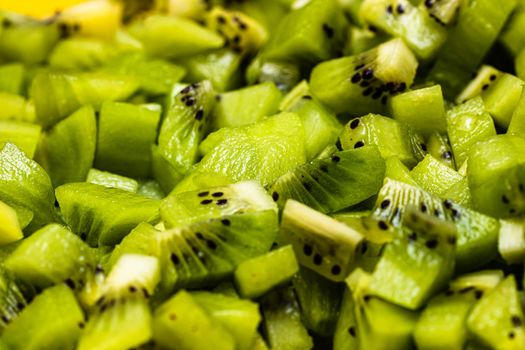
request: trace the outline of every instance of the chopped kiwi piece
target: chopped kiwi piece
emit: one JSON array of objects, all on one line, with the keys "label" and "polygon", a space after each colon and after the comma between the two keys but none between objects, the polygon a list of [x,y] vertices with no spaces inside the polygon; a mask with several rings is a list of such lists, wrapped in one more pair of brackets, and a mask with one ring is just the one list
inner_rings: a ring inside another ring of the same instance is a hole
[{"label": "chopped kiwi piece", "polygon": [[157,222],[159,202],[116,188],[111,188],[89,183],[69,183],[56,188],[56,197],[65,221],[74,233],[78,235],[92,246],[117,244],[129,231],[142,222]]},{"label": "chopped kiwi piece", "polygon": [[203,221],[214,218],[221,218],[222,216],[254,212],[265,210],[272,210],[277,212],[277,208],[271,197],[267,194],[263,187],[257,183],[252,181],[247,181],[221,187],[215,187],[194,191],[179,193],[173,193],[163,200],[160,207],[160,214],[164,222],[164,226],[168,228],[182,226],[196,222]]},{"label": "chopped kiwi piece", "polygon": [[389,34],[395,36],[402,38],[411,50],[421,59],[430,59],[434,57],[446,39],[447,35],[446,29],[436,21],[423,9],[413,5],[408,0],[365,0],[361,5],[359,14],[364,21],[379,28]]},{"label": "chopped kiwi piece", "polygon": [[86,182],[104,186],[110,188],[117,188],[128,191],[134,193],[138,191],[139,185],[137,181],[133,179],[115,174],[98,170],[93,168],[88,171]]},{"label": "chopped kiwi piece", "polygon": [[163,304],[156,309],[153,321],[153,337],[156,343],[167,349],[191,350],[196,348],[206,350],[234,350],[236,347],[234,336],[222,324],[199,305],[198,300],[189,293],[183,290],[176,294]]},{"label": "chopped kiwi piece", "polygon": [[525,259],[525,237],[524,230],[525,228],[523,220],[518,219],[512,220],[502,220],[498,240],[498,249],[501,256],[508,264],[518,264]]},{"label": "chopped kiwi piece", "polygon": [[492,66],[488,65],[483,65],[476,73],[474,78],[470,82],[457,97],[455,101],[459,104],[462,104],[475,97],[481,95],[482,92],[487,90],[492,85],[493,85],[502,74],[502,72]]},{"label": "chopped kiwi piece", "polygon": [[119,54],[119,50],[114,43],[104,40],[93,38],[73,37],[59,42],[50,54],[48,59],[50,67],[57,70],[76,71],[85,71],[97,68],[105,64]]},{"label": "chopped kiwi piece", "polygon": [[411,177],[410,171],[406,165],[396,156],[391,156],[386,161],[386,167],[385,178],[390,178],[390,179],[406,183],[413,186],[418,186],[417,182]]},{"label": "chopped kiwi piece", "polygon": [[449,200],[442,200],[418,188],[396,181],[388,179],[378,195],[373,215],[377,219],[398,227],[404,225],[403,214],[407,207],[412,206],[419,208],[421,212],[434,215],[438,218],[454,223],[457,229],[456,267],[459,271],[471,270],[488,262],[497,257],[497,242],[500,225],[499,220],[460,206]]},{"label": "chopped kiwi piece", "polygon": [[525,91],[522,91],[518,104],[512,115],[510,123],[506,133],[522,137],[525,135]]},{"label": "chopped kiwi piece", "polygon": [[454,170],[448,167],[430,155],[428,155],[419,163],[414,167],[410,173],[411,178],[415,180],[418,185],[424,190],[432,194],[443,197],[447,190],[452,186],[463,180],[464,177]]},{"label": "chopped kiwi piece", "polygon": [[70,182],[84,181],[89,171],[93,164],[97,140],[97,123],[94,110],[91,106],[86,106],[73,113],[73,114],[57,123],[50,129],[44,132],[41,136],[35,158],[48,173],[53,183],[54,187]]},{"label": "chopped kiwi piece", "polygon": [[164,15],[152,15],[136,21],[128,28],[131,35],[138,39],[144,46],[146,53],[153,56],[170,59],[193,55],[207,51],[207,50],[221,48],[224,44],[224,38],[218,34],[211,30],[201,26],[197,23],[189,19]]},{"label": "chopped kiwi piece", "polygon": [[0,202],[0,246],[6,245],[18,241],[24,237],[17,213],[14,209],[1,201]]},{"label": "chopped kiwi piece", "polygon": [[7,64],[0,65],[0,92],[20,95],[24,86],[25,80],[26,69],[24,65],[20,63],[13,63]]},{"label": "chopped kiwi piece", "polygon": [[[45,290],[32,301],[3,331],[2,339],[10,348],[17,349],[37,350],[38,349],[70,349],[75,347],[84,326],[84,315],[78,304],[72,291],[65,284],[61,284]],[[29,331],[32,336],[27,336]]]},{"label": "chopped kiwi piece", "polygon": [[354,56],[340,58],[323,62],[316,66],[312,72],[310,79],[310,83],[312,94],[337,113],[347,112],[355,116],[359,116],[372,112],[379,113],[384,110],[389,96],[402,92],[412,85],[415,76],[418,63],[414,55],[401,39],[393,39],[370,50]]},{"label": "chopped kiwi piece", "polygon": [[518,4],[515,10],[510,17],[502,31],[499,38],[499,42],[511,53],[513,57],[516,57],[525,46],[525,37],[523,34],[525,29],[524,25],[525,21],[525,8],[522,2],[518,2]]},{"label": "chopped kiwi piece", "polygon": [[[18,278],[34,286],[42,288],[65,281],[78,274],[87,265],[94,263],[93,255],[89,248],[79,237],[75,235],[66,228],[57,224],[51,224],[46,226],[34,233],[20,244],[8,258],[5,262],[6,267],[12,271]],[[58,256],[56,252],[64,252]]]},{"label": "chopped kiwi piece", "polygon": [[276,85],[278,89],[285,93],[289,92],[301,79],[301,72],[298,64],[277,60],[270,60],[259,55],[252,61],[246,70],[245,78],[247,83],[251,84],[268,82],[272,82]]},{"label": "chopped kiwi piece", "polygon": [[288,200],[284,209],[281,225],[280,242],[292,245],[300,264],[313,270],[330,280],[341,281],[348,275],[353,267],[354,259],[358,251],[364,247],[365,243],[362,235],[353,229],[300,203],[293,200]]},{"label": "chopped kiwi piece", "polygon": [[23,288],[21,288],[12,273],[7,270],[4,266],[0,266],[0,332],[3,332],[5,328],[17,318],[20,313],[27,305],[27,300],[23,293]]},{"label": "chopped kiwi piece", "polygon": [[434,131],[441,132],[445,132],[447,127],[444,103],[441,87],[438,84],[433,86],[414,90],[403,93],[393,97],[389,101],[389,110],[393,118],[410,126],[416,131],[426,136]]},{"label": "chopped kiwi piece", "polygon": [[342,300],[336,327],[333,338],[333,350],[350,350],[359,349],[359,343],[355,310],[355,302],[351,291],[349,288],[345,288]]},{"label": "chopped kiwi piece", "polygon": [[430,155],[443,164],[452,169],[456,169],[454,157],[450,143],[449,138],[447,134],[442,134],[436,131],[431,133],[427,140],[426,144],[428,152]]},{"label": "chopped kiwi piece", "polygon": [[380,115],[369,114],[362,117],[353,119],[346,124],[341,133],[339,139],[341,145],[344,150],[355,149],[368,145],[377,145],[382,157],[386,159],[395,156],[408,166],[412,167],[425,156],[427,148],[422,137],[413,131],[410,127],[403,123]]},{"label": "chopped kiwi piece", "polygon": [[525,344],[525,331],[523,323],[524,318],[522,309],[514,276],[510,275],[501,282],[491,291],[483,296],[479,302],[475,305],[467,319],[467,326],[469,331],[479,340],[486,345],[496,349],[521,349]]},{"label": "chopped kiwi piece", "polygon": [[292,170],[278,178],[269,189],[269,193],[282,209],[288,199],[294,199],[324,213],[332,213],[359,203],[376,194],[381,186],[385,171],[385,165],[377,148],[373,146],[366,146],[358,149],[333,153],[329,158],[315,159]]},{"label": "chopped kiwi piece", "polygon": [[428,12],[429,16],[433,19],[438,23],[444,26],[448,26],[454,23],[461,4],[461,0],[427,0],[425,1],[419,1],[420,7],[425,8]]},{"label": "chopped kiwi piece", "polygon": [[272,251],[264,255],[259,256],[243,262],[237,267],[234,273],[234,279],[241,297],[254,299],[261,296],[270,290],[286,283],[298,272],[299,267],[292,246],[288,245]]},{"label": "chopped kiwi piece", "polygon": [[513,75],[504,73],[491,86],[482,93],[483,98],[487,112],[489,112],[498,126],[502,128],[506,128],[509,126],[513,113],[519,102],[525,82]]},{"label": "chopped kiwi piece", "polygon": [[8,142],[4,145],[0,151],[0,200],[1,200],[15,209],[20,218],[32,216],[29,225],[24,229],[28,234],[55,220],[54,206],[53,206],[55,198],[51,182],[46,172],[37,163],[26,157],[26,155],[14,145]]},{"label": "chopped kiwi piece", "polygon": [[99,115],[98,134],[95,162],[95,166],[100,169],[135,178],[147,178],[150,172],[151,162],[151,154],[150,149],[156,138],[157,128],[160,118],[160,113],[143,107],[125,103],[107,102],[102,105]]},{"label": "chopped kiwi piece", "polygon": [[41,127],[34,124],[21,121],[4,121],[0,120],[0,146],[3,146],[7,141],[15,145],[26,154],[28,158],[33,158],[41,132]]},{"label": "chopped kiwi piece", "polygon": [[[374,48],[384,42],[390,39],[388,35],[382,32],[377,31],[377,29],[372,30],[368,28],[363,28],[354,26],[350,26],[348,33],[348,37],[345,45],[344,54],[349,56],[356,55]],[[349,0],[354,1],[356,0]]]}]

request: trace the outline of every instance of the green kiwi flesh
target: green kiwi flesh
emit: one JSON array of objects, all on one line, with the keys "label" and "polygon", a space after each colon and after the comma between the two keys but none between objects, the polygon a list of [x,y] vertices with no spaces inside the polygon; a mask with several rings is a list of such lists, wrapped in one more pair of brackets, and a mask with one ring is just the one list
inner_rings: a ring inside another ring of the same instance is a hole
[{"label": "green kiwi flesh", "polygon": [[139,183],[135,180],[130,178],[107,172],[99,170],[93,168],[89,170],[87,175],[86,182],[104,186],[110,188],[117,188],[131,192],[136,193],[139,187]]}]

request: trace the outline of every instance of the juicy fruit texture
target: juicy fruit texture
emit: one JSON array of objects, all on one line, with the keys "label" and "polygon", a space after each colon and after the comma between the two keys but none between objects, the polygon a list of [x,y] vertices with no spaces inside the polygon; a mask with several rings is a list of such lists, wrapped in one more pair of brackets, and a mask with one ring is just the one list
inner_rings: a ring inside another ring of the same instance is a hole
[{"label": "juicy fruit texture", "polygon": [[502,72],[495,68],[489,65],[484,65],[477,71],[476,75],[457,97],[456,101],[458,104],[467,102],[469,100],[479,95],[486,90],[497,81],[498,77],[501,76]]},{"label": "juicy fruit texture", "polygon": [[16,211],[12,208],[6,204],[0,201],[0,240],[0,246],[12,243],[23,238],[24,236],[22,231],[20,225]]},{"label": "juicy fruit texture", "polygon": [[524,81],[510,74],[504,73],[491,86],[482,93],[486,108],[493,118],[496,124],[502,128],[506,128],[509,126],[513,112],[519,102],[522,93]]},{"label": "juicy fruit texture", "polygon": [[0,121],[0,145],[4,145],[6,142],[10,142],[14,144],[23,151],[29,158],[33,158],[41,132],[41,127],[30,123],[15,121]]},{"label": "juicy fruit texture", "polygon": [[139,188],[139,184],[136,180],[107,172],[101,171],[93,168],[89,170],[87,175],[86,182],[104,186],[110,188],[117,188],[131,192],[137,193]]}]

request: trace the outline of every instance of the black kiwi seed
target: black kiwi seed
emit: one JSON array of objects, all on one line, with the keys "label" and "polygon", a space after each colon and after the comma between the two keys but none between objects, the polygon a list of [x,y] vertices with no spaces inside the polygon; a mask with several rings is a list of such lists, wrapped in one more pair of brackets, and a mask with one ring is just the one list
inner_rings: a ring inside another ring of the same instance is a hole
[{"label": "black kiwi seed", "polygon": [[217,22],[220,24],[225,24],[226,22],[226,18],[224,16],[220,15],[217,18]]},{"label": "black kiwi seed", "polygon": [[174,265],[178,265],[180,264],[180,260],[178,256],[176,254],[173,253],[170,255],[170,259]]},{"label": "black kiwi seed", "polygon": [[321,171],[327,173],[328,171],[328,167],[326,165],[322,165],[320,168]]},{"label": "black kiwi seed", "polygon": [[414,232],[408,235],[408,239],[412,241],[416,241],[417,239],[417,234]]},{"label": "black kiwi seed", "polygon": [[379,99],[382,95],[383,92],[380,90],[376,91],[372,96],[372,99]]},{"label": "black kiwi seed", "polygon": [[519,184],[519,186],[518,187],[520,192],[525,192],[525,188],[523,184]]},{"label": "black kiwi seed", "polygon": [[221,197],[225,194],[222,192],[214,192],[212,195],[212,197],[219,198],[217,197]]},{"label": "black kiwi seed", "polygon": [[497,78],[497,76],[493,74],[490,76],[490,81],[495,81]]},{"label": "black kiwi seed", "polygon": [[454,295],[454,291],[450,290],[448,290],[445,292],[445,296],[450,296]]},{"label": "black kiwi seed", "polygon": [[479,300],[483,295],[483,291],[479,290],[476,290],[474,294],[475,294],[475,298]]},{"label": "black kiwi seed", "polygon": [[196,234],[195,234],[198,239],[203,240],[204,240],[204,237],[202,233],[200,232],[196,232]]},{"label": "black kiwi seed", "polygon": [[355,67],[355,71],[361,70],[365,65],[366,64],[360,64]]},{"label": "black kiwi seed", "polygon": [[434,209],[434,215],[439,218],[441,215],[440,211],[438,209]]},{"label": "black kiwi seed", "polygon": [[514,339],[515,338],[515,334],[514,331],[510,331],[508,334],[508,338],[510,339]]},{"label": "black kiwi seed", "polygon": [[325,34],[328,38],[332,38],[334,35],[334,29],[327,24],[325,22],[322,27],[323,30]]},{"label": "black kiwi seed", "polygon": [[513,315],[511,318],[511,323],[512,323],[514,327],[520,327],[522,324],[523,323],[520,317],[516,315]]},{"label": "black kiwi seed", "polygon": [[305,182],[304,181],[303,186],[306,190],[307,191],[309,192],[311,190],[312,186],[310,183]]},{"label": "black kiwi seed", "polygon": [[363,298],[364,301],[367,302],[372,298],[370,295],[365,295]]},{"label": "black kiwi seed", "polygon": [[454,219],[459,219],[461,215],[458,211],[459,210],[453,209],[452,208],[451,212]]},{"label": "black kiwi seed", "polygon": [[212,200],[210,199],[204,199],[206,200],[202,200],[200,203],[204,205],[212,203]]},{"label": "black kiwi seed", "polygon": [[431,239],[427,241],[426,241],[425,245],[430,249],[435,249],[437,247],[438,243],[439,242],[435,239]]},{"label": "black kiwi seed", "polygon": [[149,293],[146,288],[142,288],[142,291],[145,298],[149,298],[150,297]]},{"label": "black kiwi seed", "polygon": [[421,142],[420,146],[422,150],[426,152],[427,151],[427,147],[426,144],[422,143]]},{"label": "black kiwi seed", "polygon": [[219,205],[223,205],[227,204],[228,200],[226,199],[220,199],[216,201],[216,204]]},{"label": "black kiwi seed", "polygon": [[206,243],[208,247],[209,248],[213,250],[215,250],[217,248],[217,244],[213,241],[211,240],[207,240]]},{"label": "black kiwi seed", "polygon": [[359,82],[360,82],[361,78],[361,77],[360,73],[355,73],[351,78],[351,82],[355,84]]},{"label": "black kiwi seed", "polygon": [[475,287],[471,286],[467,287],[466,287],[460,290],[459,291],[460,294],[464,294],[471,291],[475,289]]},{"label": "black kiwi seed", "polygon": [[4,18],[2,22],[2,26],[5,28],[11,27],[10,26],[13,24],[9,19],[5,18]]},{"label": "black kiwi seed", "polygon": [[235,35],[232,40],[232,42],[236,45],[238,45],[240,43],[241,39],[242,38],[238,35]]},{"label": "black kiwi seed", "polygon": [[313,260],[314,264],[318,266],[322,264],[323,259],[321,255],[317,254],[315,254],[313,258]]},{"label": "black kiwi seed", "polygon": [[376,31],[377,33],[377,28],[375,26],[371,25],[369,25],[368,28],[370,31],[375,33]]},{"label": "black kiwi seed", "polygon": [[489,85],[488,84],[484,84],[482,87],[483,92],[484,91],[488,89],[489,87]]},{"label": "black kiwi seed", "polygon": [[363,242],[360,247],[360,250],[361,254],[365,254],[368,249],[368,243],[367,241],[363,241]]},{"label": "black kiwi seed", "polygon": [[402,92],[406,90],[407,86],[405,82],[404,82],[400,83],[400,84],[397,90],[398,92]]},{"label": "black kiwi seed", "polygon": [[365,90],[362,94],[362,95],[366,97],[372,94],[373,90],[373,88],[369,88]]},{"label": "black kiwi seed", "polygon": [[134,286],[129,286],[128,289],[131,293],[135,293],[137,290],[138,289]]},{"label": "black kiwi seed", "polygon": [[303,253],[307,256],[311,256],[313,254],[313,250],[312,246],[308,245],[309,244],[304,244],[303,249]]},{"label": "black kiwi seed", "polygon": [[225,226],[230,226],[231,224],[230,220],[226,219],[222,219],[224,220],[221,220],[221,223]]},{"label": "black kiwi seed", "polygon": [[197,195],[200,197],[205,197],[205,196],[209,195],[209,192],[207,191],[203,192],[201,192]]},{"label": "black kiwi seed", "polygon": [[443,201],[445,202],[443,203],[446,209],[451,209],[452,207],[452,203],[451,201],[447,199],[448,200]]},{"label": "black kiwi seed", "polygon": [[186,94],[190,93],[192,89],[191,85],[187,86],[180,91],[182,94]]},{"label": "black kiwi seed", "polygon": [[361,87],[367,87],[371,84],[367,81],[362,81],[360,84]]},{"label": "black kiwi seed", "polygon": [[336,155],[333,155],[331,158],[332,161],[337,163],[338,162],[340,161],[340,157]]},{"label": "black kiwi seed", "polygon": [[64,282],[70,289],[74,290],[75,288],[75,284],[73,280],[69,278],[67,278]]},{"label": "black kiwi seed", "polygon": [[354,148],[355,149],[360,148],[364,146],[364,142],[363,141],[359,141],[355,143]]},{"label": "black kiwi seed", "polygon": [[198,110],[195,115],[195,119],[199,121],[202,120],[203,116],[204,116],[204,112],[202,108]]},{"label": "black kiwi seed", "polygon": [[389,199],[386,199],[382,201],[380,205],[381,209],[387,209],[389,206],[391,202]]},{"label": "black kiwi seed", "polygon": [[80,329],[83,329],[85,326],[84,322],[78,322],[78,324],[77,324]]},{"label": "black kiwi seed", "polygon": [[442,158],[446,160],[450,160],[452,157],[452,155],[450,151],[445,151],[444,153],[443,151]]},{"label": "black kiwi seed", "polygon": [[357,336],[356,335],[355,327],[353,326],[352,326],[348,328],[348,333],[353,337]]},{"label": "black kiwi seed", "polygon": [[397,7],[397,11],[400,15],[401,14],[405,13],[405,9],[403,5],[401,4],[400,3]]},{"label": "black kiwi seed", "polygon": [[335,144],[336,148],[340,151],[342,151],[343,150],[340,139],[338,139]]},{"label": "black kiwi seed", "polygon": [[340,274],[341,272],[341,267],[338,265],[334,265],[331,270],[331,273],[336,276]]},{"label": "black kiwi seed", "polygon": [[502,198],[502,202],[505,204],[509,204],[510,201],[509,200],[507,196],[505,195],[503,195]]},{"label": "black kiwi seed", "polygon": [[392,14],[393,12],[393,7],[392,5],[388,5],[386,9],[387,13]]},{"label": "black kiwi seed", "polygon": [[363,79],[367,80],[371,80],[374,76],[374,71],[370,68],[368,68],[364,70],[363,75]]},{"label": "black kiwi seed", "polygon": [[303,94],[302,99],[311,100],[312,100],[312,97],[309,95],[304,95]]},{"label": "black kiwi seed", "polygon": [[355,129],[359,126],[360,122],[360,120],[359,119],[355,119],[351,121],[350,126],[351,129]]},{"label": "black kiwi seed", "polygon": [[195,105],[196,101],[194,100],[196,99],[190,98],[186,100],[185,104],[187,107],[191,107],[191,106]]},{"label": "black kiwi seed", "polygon": [[279,194],[277,192],[273,192],[272,194],[272,198],[275,202],[279,200]]},{"label": "black kiwi seed", "polygon": [[378,227],[382,230],[388,230],[388,225],[384,220],[383,222],[382,220],[378,222]]},{"label": "black kiwi seed", "polygon": [[427,8],[431,8],[433,6],[434,2],[434,0],[425,0],[425,3],[424,3]]},{"label": "black kiwi seed", "polygon": [[7,316],[3,315],[2,316],[1,318],[3,322],[7,324],[8,322],[9,324],[10,320]]},{"label": "black kiwi seed", "polygon": [[424,213],[427,212],[427,205],[426,207],[425,203],[421,203],[420,209],[422,210],[420,211]]}]

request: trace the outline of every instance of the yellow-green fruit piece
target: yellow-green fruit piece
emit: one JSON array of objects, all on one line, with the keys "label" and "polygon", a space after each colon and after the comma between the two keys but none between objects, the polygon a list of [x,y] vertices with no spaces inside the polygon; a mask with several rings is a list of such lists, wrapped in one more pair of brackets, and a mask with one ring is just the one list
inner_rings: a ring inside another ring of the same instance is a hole
[{"label": "yellow-green fruit piece", "polygon": [[17,217],[16,211],[12,208],[6,204],[0,201],[0,246],[8,244],[19,240],[23,238],[23,234]]}]

